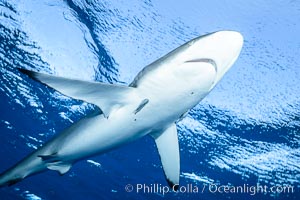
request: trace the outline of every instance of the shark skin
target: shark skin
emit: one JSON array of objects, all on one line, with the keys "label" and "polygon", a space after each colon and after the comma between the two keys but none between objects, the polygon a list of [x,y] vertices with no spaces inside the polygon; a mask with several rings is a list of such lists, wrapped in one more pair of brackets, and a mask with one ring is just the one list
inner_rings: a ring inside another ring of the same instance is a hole
[{"label": "shark skin", "polygon": [[0,175],[0,186],[12,185],[31,175],[44,171],[48,169],[57,171],[61,174],[66,174],[73,164],[80,160],[96,155],[101,154],[150,134],[154,138],[159,153],[167,182],[175,190],[179,187],[180,164],[179,148],[176,123],[184,117],[188,111],[200,102],[215,86],[238,58],[243,45],[243,38],[240,33],[233,31],[219,31],[196,38],[188,42],[147,66],[140,72],[129,86],[118,85],[69,79],[21,69],[21,72],[49,87],[54,89],[69,97],[91,103],[99,107],[102,112],[97,112],[86,116],[69,127],[11,168]]}]

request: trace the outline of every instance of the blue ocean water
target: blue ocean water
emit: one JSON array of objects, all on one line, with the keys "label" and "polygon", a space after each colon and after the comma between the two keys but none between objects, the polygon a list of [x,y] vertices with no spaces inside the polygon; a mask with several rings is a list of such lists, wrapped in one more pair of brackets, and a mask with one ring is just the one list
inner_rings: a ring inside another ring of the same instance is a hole
[{"label": "blue ocean water", "polygon": [[[0,188],[0,199],[118,199],[122,198],[137,199],[300,199],[300,193],[300,53],[300,3],[296,1],[232,1],[205,1],[189,0],[180,2],[152,0],[109,1],[77,0],[46,0],[42,1],[34,0],[0,0],[0,135],[0,173],[10,167],[51,138],[95,108],[91,105],[70,99],[22,75],[16,68],[24,68],[69,77],[113,83],[129,84],[143,67],[194,37],[219,30],[235,30],[241,32],[245,39],[244,47],[238,60],[215,89],[178,124],[181,161],[181,192],[164,194],[160,191],[155,191],[156,186],[162,188],[167,185],[163,173],[155,145],[151,138],[147,137],[108,153],[82,161],[73,166],[69,173],[63,176],[51,171],[30,177],[19,183],[10,187]],[[248,188],[247,192],[227,192],[214,190],[222,186],[227,186]],[[275,192],[267,191],[254,194],[249,188],[257,184],[269,188],[278,188]],[[137,192],[136,188],[138,184],[144,184],[150,188]],[[127,192],[125,186],[132,185],[133,191]],[[190,185],[200,191],[188,191]],[[283,188],[289,187],[294,189],[289,191]]]}]

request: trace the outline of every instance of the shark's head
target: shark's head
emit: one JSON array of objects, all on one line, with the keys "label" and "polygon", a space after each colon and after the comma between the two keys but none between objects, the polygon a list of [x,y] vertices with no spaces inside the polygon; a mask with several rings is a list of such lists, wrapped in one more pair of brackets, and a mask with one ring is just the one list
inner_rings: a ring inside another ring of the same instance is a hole
[{"label": "shark's head", "polygon": [[145,91],[156,91],[155,95],[161,94],[165,94],[166,97],[176,95],[181,98],[187,97],[187,95],[191,94],[195,97],[189,96],[192,100],[191,104],[198,102],[210,92],[213,87],[217,84],[224,75],[231,67],[239,55],[243,44],[243,38],[241,34],[234,31],[219,31],[196,38],[179,47],[143,69],[138,75],[130,86],[145,88]]},{"label": "shark's head", "polygon": [[231,67],[238,57],[242,48],[243,44],[243,38],[241,34],[237,32],[233,31],[221,31],[209,34],[194,39],[182,46],[178,48],[174,52],[174,57],[177,63],[182,63],[182,68],[177,72],[183,75],[187,74],[188,77],[192,79],[194,77],[200,81],[202,86],[209,87],[210,91],[220,80],[224,75]]}]

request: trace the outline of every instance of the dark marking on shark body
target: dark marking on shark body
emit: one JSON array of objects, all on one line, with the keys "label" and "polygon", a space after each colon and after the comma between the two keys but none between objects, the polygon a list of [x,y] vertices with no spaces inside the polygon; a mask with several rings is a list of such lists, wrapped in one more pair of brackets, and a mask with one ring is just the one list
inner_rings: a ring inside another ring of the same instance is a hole
[{"label": "dark marking on shark body", "polygon": [[148,105],[149,99],[143,99],[139,105],[134,111],[134,114],[136,114],[142,110],[145,106],[147,103]]},{"label": "dark marking on shark body", "polygon": [[54,154],[46,155],[38,155],[38,157],[39,157],[44,161],[48,162],[52,162],[59,161],[57,158],[57,153],[52,153]]}]

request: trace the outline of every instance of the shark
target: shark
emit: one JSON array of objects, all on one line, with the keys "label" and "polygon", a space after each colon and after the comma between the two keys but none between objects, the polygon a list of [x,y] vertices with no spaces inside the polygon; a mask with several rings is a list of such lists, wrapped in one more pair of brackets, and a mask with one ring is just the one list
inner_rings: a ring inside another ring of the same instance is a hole
[{"label": "shark", "polygon": [[239,57],[243,44],[243,37],[238,31],[218,31],[195,38],[148,65],[139,73],[129,85],[113,84],[66,78],[23,69],[19,69],[23,74],[69,97],[96,105],[99,111],[85,116],[55,136],[39,148],[0,175],[0,186],[10,186],[29,176],[48,170],[53,170],[62,175],[68,172],[73,165],[80,160],[104,153],[148,135],[154,139],[160,158],[167,183],[175,190],[179,187],[180,171],[180,155],[177,128],[176,124],[186,116],[190,109],[197,105],[216,85]]}]

